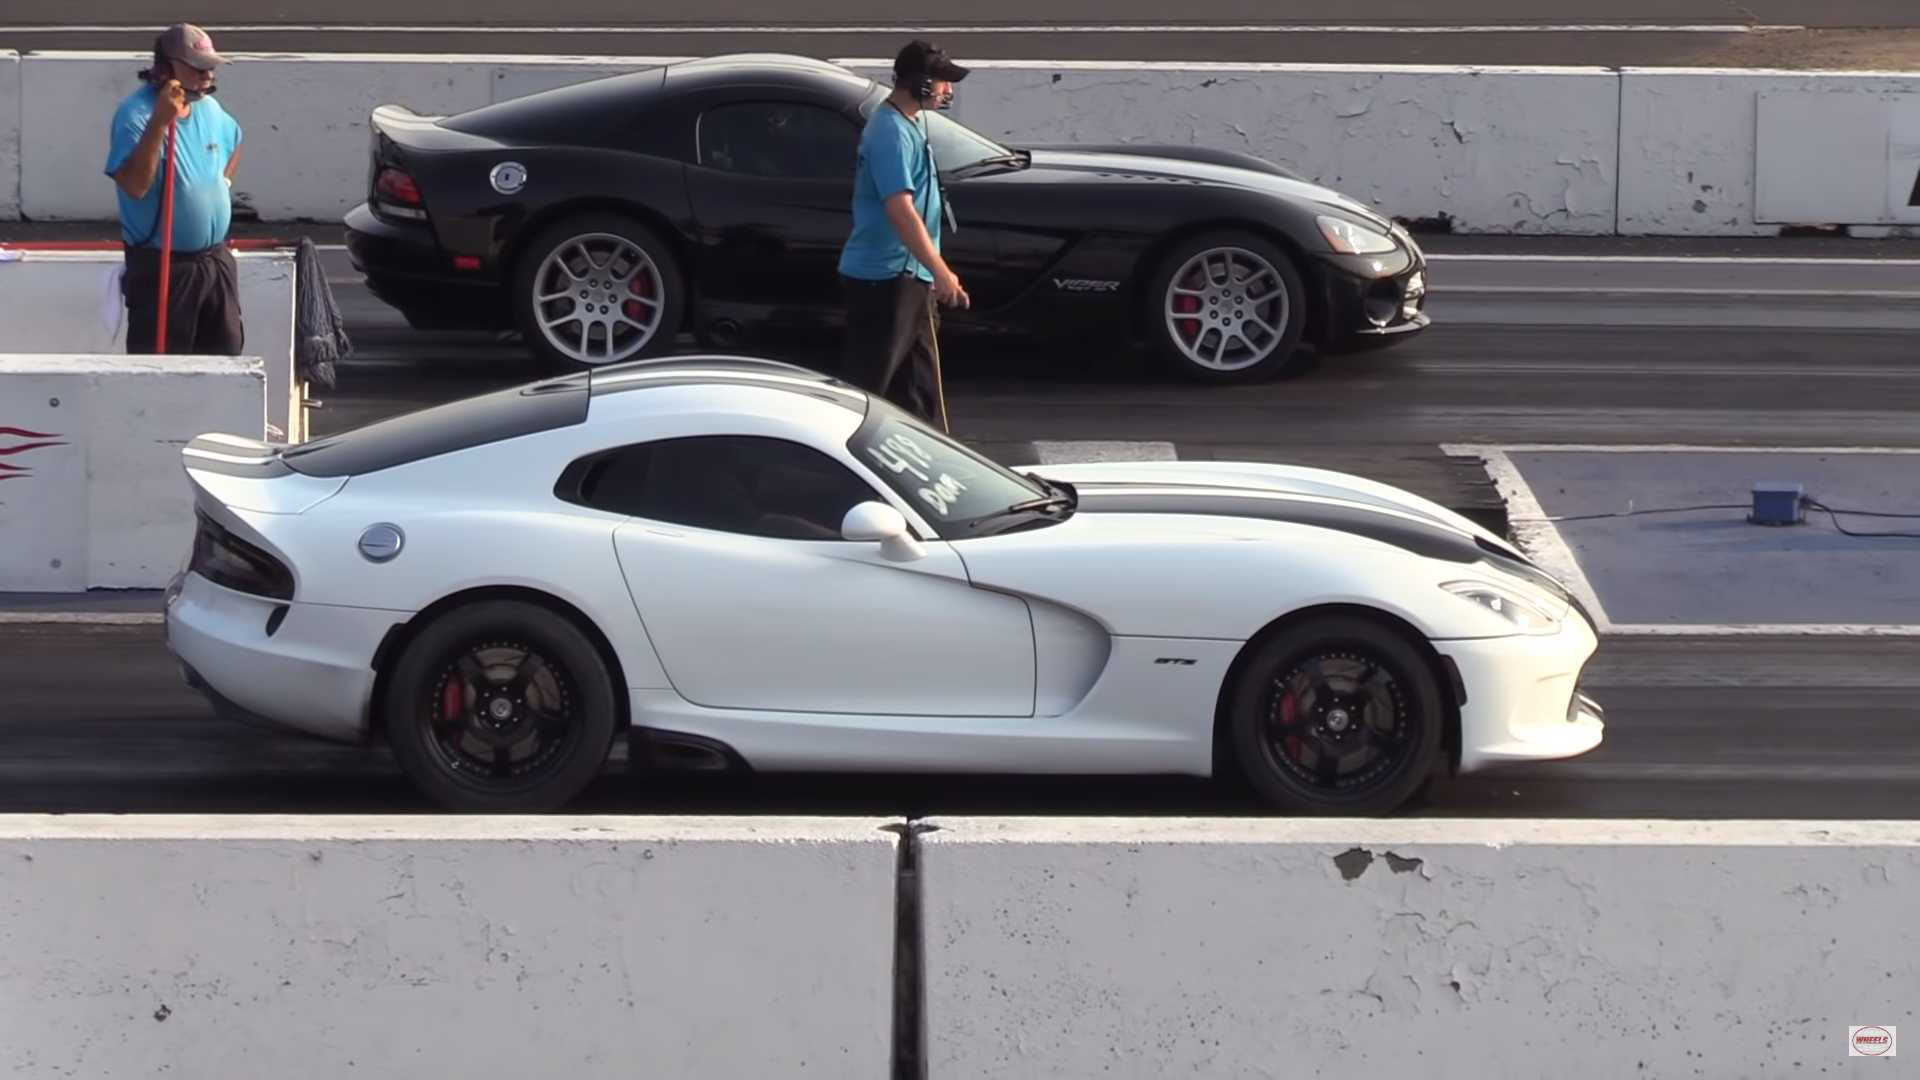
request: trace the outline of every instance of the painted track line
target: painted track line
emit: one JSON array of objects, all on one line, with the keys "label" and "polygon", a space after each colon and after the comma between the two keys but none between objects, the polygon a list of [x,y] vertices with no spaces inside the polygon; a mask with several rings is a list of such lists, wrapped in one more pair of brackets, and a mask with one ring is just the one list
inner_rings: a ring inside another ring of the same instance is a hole
[{"label": "painted track line", "polygon": [[1497,446],[1473,444],[1442,444],[1445,453],[1472,456],[1494,450],[1506,453],[1576,452],[1581,453],[1765,453],[1788,454],[1920,454],[1920,447],[1846,446],[1778,446],[1663,444],[1502,443]]},{"label": "painted track line", "polygon": [[70,612],[29,610],[25,611],[0,611],[0,626],[49,624],[134,626],[157,625],[164,623],[164,615],[156,612]]},{"label": "painted track line", "polygon": [[1613,632],[1613,624],[1570,547],[1539,503],[1521,473],[1508,456],[1505,448],[1473,445],[1442,444],[1442,452],[1451,457],[1480,457],[1487,473],[1507,505],[1512,530],[1521,549],[1532,555],[1542,568],[1566,585],[1579,599],[1598,624],[1602,635]]},{"label": "painted track line", "polygon": [[[561,26],[373,24],[336,25],[255,23],[205,26],[210,33],[475,34],[614,34],[638,36],[716,34],[844,35],[865,34],[940,36],[998,34],[1165,34],[1169,33],[1421,35],[1619,33],[1652,34],[1737,34],[1803,31],[1806,27],[1790,24],[1500,24],[1425,26],[1350,24],[1032,24],[925,26],[908,24],[614,25]],[[0,33],[20,34],[152,32],[147,24],[82,24],[58,26],[0,26]]]},{"label": "painted track line", "polygon": [[1806,267],[1841,266],[1920,267],[1920,259],[1845,257],[1824,258],[1811,256],[1788,257],[1679,255],[1661,256],[1639,255],[1578,255],[1467,253],[1450,254],[1426,252],[1429,263],[1459,262],[1520,263],[1603,263],[1670,265],[1773,265]]},{"label": "painted track line", "polygon": [[1861,299],[1907,301],[1920,301],[1920,290],[1857,290],[1787,289],[1724,287],[1646,287],[1595,285],[1555,286],[1525,285],[1443,285],[1437,282],[1429,285],[1429,291],[1436,294],[1508,296],[1513,295],[1562,295],[1643,297],[1720,297],[1768,299]]},{"label": "painted track line", "polygon": [[1474,444],[1441,444],[1442,452],[1453,457],[1480,457],[1489,476],[1507,503],[1518,544],[1586,603],[1605,637],[1920,637],[1920,624],[1661,623],[1615,623],[1606,613],[1569,544],[1537,500],[1509,455],[1513,453],[1575,452],[1594,453],[1708,453],[1843,454],[1920,454],[1920,448],[1715,446],[1672,444],[1504,444],[1497,446]]}]

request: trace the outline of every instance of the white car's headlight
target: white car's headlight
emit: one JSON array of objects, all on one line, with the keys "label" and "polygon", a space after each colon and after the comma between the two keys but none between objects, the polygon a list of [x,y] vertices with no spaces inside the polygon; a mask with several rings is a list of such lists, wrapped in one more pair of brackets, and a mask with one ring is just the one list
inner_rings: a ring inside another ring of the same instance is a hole
[{"label": "white car's headlight", "polygon": [[1488,582],[1475,580],[1446,582],[1441,587],[1506,619],[1521,631],[1528,633],[1552,633],[1559,627],[1559,620],[1537,601],[1514,589],[1505,588]]},{"label": "white car's headlight", "polygon": [[1348,254],[1378,254],[1394,251],[1398,245],[1394,238],[1348,220],[1329,216],[1318,216],[1317,223],[1320,231],[1335,251]]}]

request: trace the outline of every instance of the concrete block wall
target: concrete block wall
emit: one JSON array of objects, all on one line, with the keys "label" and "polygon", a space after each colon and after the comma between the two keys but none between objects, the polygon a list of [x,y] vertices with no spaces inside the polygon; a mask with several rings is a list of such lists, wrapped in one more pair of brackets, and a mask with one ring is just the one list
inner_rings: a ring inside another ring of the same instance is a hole
[{"label": "concrete block wall", "polygon": [[0,49],[0,221],[19,218],[21,213],[20,190],[21,166],[21,126],[23,102],[21,83],[21,64],[19,52]]},{"label": "concrete block wall", "polygon": [[[990,61],[979,63],[956,97],[953,116],[989,136],[1039,143],[1115,143],[1201,145],[1241,150],[1279,163],[1396,216],[1452,219],[1456,228],[1474,232],[1599,234],[1613,231],[1619,102],[1617,78],[1603,69],[1529,70],[1245,64]],[[496,101],[640,67],[613,57],[571,64],[501,65],[495,72]],[[883,79],[889,68],[883,61],[840,61],[860,74]]]},{"label": "concrete block wall", "polygon": [[897,1019],[932,1077],[1415,1076],[1434,1077],[1804,1076],[1847,1069],[1849,1026],[1897,1027],[1919,995],[1920,824],[1903,822],[950,818],[919,823],[911,861],[900,858],[901,822],[855,819],[568,817],[0,816],[0,1066],[8,1075],[361,1077],[595,1075],[883,1077],[893,1072]]},{"label": "concrete block wall", "polygon": [[[1920,222],[1920,212],[1901,218],[1888,206],[1890,160],[1897,111],[1920,117],[1920,73],[1880,73],[1628,69],[1621,73],[1620,143],[1622,155],[1618,232],[1631,235],[1775,235],[1783,225],[1850,225],[1893,228]],[[1915,176],[1912,169],[1901,174],[1903,203]],[[1920,144],[1910,148],[1906,157],[1920,171]],[[1919,130],[1908,141],[1920,143]]]},{"label": "concrete block wall", "polygon": [[191,489],[181,470],[180,448],[197,434],[220,431],[260,438],[265,414],[266,376],[258,358],[100,355],[0,355],[0,429],[0,447],[9,450],[0,478],[0,592],[75,592],[93,588],[163,588],[188,554],[195,530]]},{"label": "concrete block wall", "polygon": [[[1895,114],[1920,116],[1920,74],[1640,69],[985,61],[962,88],[955,115],[988,134],[1016,141],[1190,143],[1248,150],[1405,218],[1448,218],[1457,231],[1493,233],[1765,235],[1786,224],[1920,225],[1920,206],[1909,217],[1889,210],[1877,174],[1888,169],[1889,143],[1906,140],[1920,165],[1920,126],[1904,137]],[[335,220],[365,195],[369,110],[390,101],[429,114],[455,112],[603,74],[654,66],[682,57],[564,57],[471,55],[241,54],[224,73],[220,101],[241,121],[247,137],[236,197],[268,220]],[[136,53],[48,52],[0,57],[0,217],[103,220],[113,215],[112,187],[103,176],[106,119],[146,58]],[[1798,183],[1814,190],[1760,211],[1754,176],[1766,166],[1761,101],[1782,95],[1872,96],[1879,104],[1862,111],[1839,102],[1830,119],[1774,127],[1790,136],[1776,155],[1834,162],[1832,170],[1804,169]],[[866,74],[882,74],[885,62],[859,58],[840,61]],[[1820,149],[1836,131],[1846,136],[1838,158]],[[19,152],[8,162],[8,124],[18,128]],[[75,132],[70,116],[96,118]]]},{"label": "concrete block wall", "polygon": [[447,1077],[884,1077],[889,1069],[895,837],[870,820],[561,818],[134,818],[0,818],[0,1072],[17,1077],[274,1077],[280,1080]]},{"label": "concrete block wall", "polygon": [[[481,63],[420,56],[331,54],[312,58],[238,56],[223,72],[218,99],[244,130],[241,159],[235,178],[235,203],[252,208],[268,221],[309,217],[334,221],[363,196],[367,185],[368,113],[378,104],[399,99],[424,112],[458,111],[487,103],[488,69]],[[104,174],[110,118],[119,101],[139,86],[134,76],[151,58],[144,53],[52,52],[27,54],[21,64],[26,109],[20,186],[24,214],[35,220],[106,220],[117,216],[113,184]]]},{"label": "concrete block wall", "polygon": [[1388,213],[1409,218],[1451,218],[1456,228],[1468,232],[1593,234],[1611,232],[1616,191],[1617,84],[1612,74],[1600,69],[1524,70],[1286,65],[1109,65],[1005,62],[963,83],[963,120],[992,134],[1038,142],[1108,142],[1204,145],[1244,151],[1284,165]]},{"label": "concrete block wall", "polygon": [[[126,314],[118,283],[124,257],[111,247],[106,250],[77,252],[15,251],[15,258],[0,263],[0,354],[108,354],[125,352]],[[291,253],[285,251],[239,252],[236,259],[245,332],[244,354],[263,359],[266,373],[265,438],[295,443],[307,439],[307,418],[294,369],[294,331],[297,275]]]},{"label": "concrete block wall", "polygon": [[1897,1025],[1920,999],[1920,925],[1910,915],[1920,897],[1920,826],[1910,822],[1361,821],[1145,820],[933,820],[921,843],[931,1076],[1131,1077],[1298,1075],[1482,1080],[1486,1077],[1804,1076],[1847,1071],[1849,1025]]}]

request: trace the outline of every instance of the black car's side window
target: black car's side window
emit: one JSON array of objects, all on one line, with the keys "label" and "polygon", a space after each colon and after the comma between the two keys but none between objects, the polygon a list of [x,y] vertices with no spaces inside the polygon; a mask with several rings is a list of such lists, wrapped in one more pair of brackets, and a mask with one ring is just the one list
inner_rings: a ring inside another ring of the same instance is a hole
[{"label": "black car's side window", "polygon": [[844,466],[818,450],[783,439],[753,436],[698,436],[640,444],[598,454],[570,466],[559,487],[560,496],[607,511],[693,527],[783,539],[837,540],[847,511],[860,502],[880,499],[874,490]]},{"label": "black car's side window", "polygon": [[701,114],[699,121],[699,162],[710,168],[762,177],[797,179],[852,179],[860,131],[848,118],[822,107],[795,103],[751,102],[718,106]]}]

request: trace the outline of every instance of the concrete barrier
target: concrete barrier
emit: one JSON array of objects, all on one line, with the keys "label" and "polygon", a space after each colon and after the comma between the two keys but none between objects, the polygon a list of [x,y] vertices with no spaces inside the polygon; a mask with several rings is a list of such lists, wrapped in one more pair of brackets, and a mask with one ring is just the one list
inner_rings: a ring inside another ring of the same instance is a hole
[{"label": "concrete barrier", "polygon": [[[1728,70],[1083,62],[981,61],[959,96],[955,116],[993,136],[1032,142],[1169,142],[1248,150],[1405,218],[1446,219],[1457,232],[1764,236],[1794,224],[1849,224],[1882,231],[1920,225],[1920,194],[1912,190],[1920,162],[1920,73],[1777,72]],[[386,54],[235,54],[218,99],[241,121],[248,141],[236,183],[236,202],[267,220],[336,220],[365,196],[368,111],[392,101],[429,114],[455,112],[590,78],[672,62],[677,56],[592,57]],[[113,189],[102,173],[106,119],[147,57],[138,53],[44,52],[0,64],[0,217],[107,220],[114,216]],[[6,146],[8,69],[16,69],[20,152],[9,169]],[[97,117],[97,138],[74,138],[71,116]],[[867,75],[883,74],[886,61],[858,57],[839,61]]]},{"label": "concrete barrier", "polygon": [[1398,217],[1448,219],[1462,232],[1606,234],[1613,229],[1618,99],[1615,76],[1602,69],[1472,69],[1408,66],[1337,67],[1285,64],[1072,64],[1009,61],[986,65],[962,87],[963,119],[990,134],[1033,142],[1117,142],[1203,145],[1245,151],[1276,162]]},{"label": "concrete barrier", "polygon": [[14,50],[0,50],[0,220],[16,219],[20,216],[21,136],[22,104],[20,55]]},{"label": "concrete barrier", "polygon": [[[85,251],[51,251],[29,248],[0,251],[0,352],[15,354],[107,354],[125,351],[126,313],[117,285],[125,258],[117,247]],[[244,354],[262,358],[265,365],[264,420],[244,431],[275,441],[300,442],[307,438],[306,396],[294,369],[295,263],[290,251],[241,251],[236,256],[245,333]]]},{"label": "concrete barrier", "polygon": [[1898,1025],[1919,998],[1920,825],[1911,822],[1205,821],[936,821],[921,841],[929,1076],[962,1077],[1383,1076],[1460,1077],[1803,1076],[1846,1066],[1849,1025]]},{"label": "concrete barrier", "polygon": [[1655,235],[1771,235],[1790,225],[1850,225],[1885,230],[1920,223],[1920,73],[1874,73],[1629,69],[1621,73],[1619,233]]},{"label": "concrete barrier", "polygon": [[[1473,69],[1436,67],[982,61],[960,96],[956,116],[992,135],[1035,142],[1167,142],[1248,149],[1404,217],[1451,217],[1458,228],[1475,231],[1604,233],[1613,229],[1618,94],[1615,76],[1602,69]],[[220,99],[246,131],[246,149],[236,180],[237,199],[268,219],[335,220],[366,194],[367,113],[379,102],[399,102],[425,114],[457,111],[596,76],[658,65],[680,57],[287,56],[239,54],[224,72]],[[113,191],[100,172],[105,152],[104,123],[145,58],[134,53],[47,52],[23,60],[26,121],[21,196],[24,213],[35,220],[111,218]],[[63,116],[101,116],[100,139],[75,139]],[[886,60],[841,60],[866,74],[882,74]],[[37,108],[36,101],[60,102],[61,110]]]},{"label": "concrete barrier", "polygon": [[194,531],[191,492],[181,472],[179,449],[198,433],[221,431],[273,441],[298,442],[306,439],[305,387],[294,368],[295,265],[288,252],[242,252],[236,257],[247,337],[245,357],[126,356],[125,310],[117,285],[125,257],[117,250],[64,251],[0,250],[0,370],[0,573],[0,591],[67,592],[98,588],[163,588],[190,548]]},{"label": "concrete barrier", "polygon": [[535,818],[223,819],[28,817],[0,819],[0,1066],[9,1076],[367,1078],[657,1075],[693,1077],[885,1077],[891,1030],[894,837],[869,820]]},{"label": "concrete barrier", "polygon": [[101,588],[163,588],[190,550],[195,527],[191,492],[181,473],[179,450],[191,437],[207,431],[258,432],[263,424],[264,372],[261,360],[250,358],[0,354],[0,536],[0,592],[62,592]]},{"label": "concrete barrier", "polygon": [[[424,112],[457,111],[488,103],[490,68],[483,58],[339,54],[297,57],[236,54],[222,73],[218,99],[242,127],[245,140],[234,183],[236,204],[256,211],[264,220],[334,220],[366,195],[369,113],[376,104],[400,100]],[[150,61],[150,53],[46,52],[23,57],[24,145],[20,187],[24,214],[35,220],[110,220],[117,216],[112,181],[104,175],[110,119],[119,101],[138,87],[134,75]]]}]

